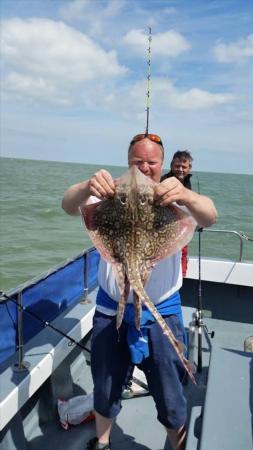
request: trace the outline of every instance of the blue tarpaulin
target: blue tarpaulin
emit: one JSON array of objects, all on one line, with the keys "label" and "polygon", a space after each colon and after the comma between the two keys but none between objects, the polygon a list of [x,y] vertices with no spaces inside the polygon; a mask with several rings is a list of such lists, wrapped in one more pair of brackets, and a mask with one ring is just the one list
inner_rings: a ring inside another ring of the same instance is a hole
[{"label": "blue tarpaulin", "polygon": [[[83,296],[86,286],[90,290],[94,289],[97,284],[97,273],[99,258],[98,252],[94,249],[88,253],[88,287],[85,282],[86,264],[85,254],[77,257],[77,258],[51,272],[46,276],[27,286],[22,292],[22,306],[40,317],[40,318],[49,322],[54,319],[67,308],[78,302]],[[5,300],[0,303],[0,363],[4,361],[16,351],[17,337],[17,306],[10,300]],[[23,311],[23,330],[24,344],[43,328],[43,324]],[[14,291],[11,296],[17,301],[17,296]]]}]

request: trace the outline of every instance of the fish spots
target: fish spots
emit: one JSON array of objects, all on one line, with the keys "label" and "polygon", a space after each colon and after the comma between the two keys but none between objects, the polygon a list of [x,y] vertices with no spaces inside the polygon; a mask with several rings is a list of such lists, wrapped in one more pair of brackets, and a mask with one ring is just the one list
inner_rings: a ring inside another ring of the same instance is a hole
[{"label": "fish spots", "polygon": [[[122,322],[130,288],[134,291],[135,321],[136,327],[139,328],[143,302],[148,307],[173,346],[186,370],[190,374],[187,361],[175,337],[145,291],[145,284],[149,277],[152,267],[159,261],[178,251],[190,241],[196,226],[194,219],[175,205],[164,207],[155,204],[153,199],[155,183],[143,174],[134,166],[127,170],[116,182],[116,192],[114,197],[101,201],[93,208],[85,207],[81,210],[89,234],[96,247],[103,257],[113,265],[120,294],[117,316],[117,328],[119,328]],[[91,223],[92,227],[87,226]]]}]

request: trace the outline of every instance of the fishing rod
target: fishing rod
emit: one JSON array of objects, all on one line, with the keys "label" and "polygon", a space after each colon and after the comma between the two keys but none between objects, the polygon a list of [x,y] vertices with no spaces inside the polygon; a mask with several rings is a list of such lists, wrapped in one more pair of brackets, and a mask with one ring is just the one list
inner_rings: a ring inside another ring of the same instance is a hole
[{"label": "fishing rod", "polygon": [[147,94],[146,92],[147,101],[146,114],[147,112],[146,121],[146,129],[145,134],[148,135],[149,129],[149,122],[150,102],[150,90],[151,70],[151,49],[152,35],[152,31],[150,26],[149,29],[149,35],[148,40],[149,44],[148,49],[148,63],[147,61],[148,66],[147,85]]},{"label": "fishing rod", "polygon": [[[58,328],[56,327],[46,320],[42,319],[40,316],[23,306],[18,303],[16,299],[8,295],[2,291],[0,291],[0,297],[4,298],[14,303],[19,309],[38,321],[43,324],[44,328],[48,327],[69,340],[72,344],[76,345],[86,351],[90,353],[90,350],[80,343],[68,335]],[[70,343],[67,345],[71,345]]]},{"label": "fishing rod", "polygon": [[[203,232],[203,228],[198,228],[198,300],[197,309],[195,317],[195,324],[197,328],[198,332],[198,357],[197,368],[198,372],[202,372],[202,339],[203,317],[203,312],[202,291],[201,268],[201,233]],[[198,192],[200,195],[200,185],[198,175],[197,177],[198,188]]]},{"label": "fishing rod", "polygon": [[[198,372],[202,372],[203,365],[202,360],[202,330],[204,329],[213,339],[214,335],[214,331],[209,333],[207,328],[203,321],[203,309],[202,292],[202,288],[201,265],[201,235],[203,231],[203,227],[199,227],[197,231],[198,231],[198,299],[197,310],[195,314],[195,325],[198,331],[198,355],[197,368]],[[198,176],[196,175],[197,179],[198,189],[198,194],[200,194],[200,184]]]}]

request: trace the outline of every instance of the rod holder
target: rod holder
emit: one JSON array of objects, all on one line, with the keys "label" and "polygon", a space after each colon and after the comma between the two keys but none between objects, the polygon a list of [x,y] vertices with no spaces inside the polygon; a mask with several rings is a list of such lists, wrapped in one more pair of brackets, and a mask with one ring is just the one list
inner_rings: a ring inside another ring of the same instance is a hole
[{"label": "rod holder", "polygon": [[80,302],[81,304],[85,304],[90,303],[90,301],[88,297],[89,289],[88,285],[89,283],[89,263],[88,259],[89,253],[88,251],[84,254],[85,262],[84,280],[84,294],[83,298]]},{"label": "rod holder", "polygon": [[22,311],[23,307],[22,302],[22,292],[20,292],[19,291],[17,300],[18,310],[17,332],[18,342],[17,346],[18,354],[18,361],[12,365],[13,371],[16,372],[21,372],[28,371],[30,366],[29,362],[24,361],[24,353],[23,332],[23,315]]},{"label": "rod holder", "polygon": [[244,344],[244,351],[247,352],[253,352],[253,336],[249,336],[245,339]]}]

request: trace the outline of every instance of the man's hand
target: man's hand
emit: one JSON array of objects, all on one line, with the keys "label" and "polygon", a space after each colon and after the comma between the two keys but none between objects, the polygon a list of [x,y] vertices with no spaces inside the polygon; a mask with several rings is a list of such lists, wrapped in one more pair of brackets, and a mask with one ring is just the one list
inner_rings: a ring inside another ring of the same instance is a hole
[{"label": "man's hand", "polygon": [[171,177],[164,180],[159,184],[155,188],[155,192],[154,197],[157,202],[162,206],[166,206],[173,202],[176,202],[183,205],[185,200],[186,202],[188,192],[189,190],[183,186],[183,184],[175,177]]},{"label": "man's hand", "polygon": [[162,206],[167,206],[173,202],[177,202],[179,205],[183,205],[187,207],[190,212],[195,219],[200,228],[210,226],[216,222],[217,216],[217,212],[212,200],[204,195],[201,195],[189,189],[185,188],[181,182],[175,177],[171,177],[164,180],[159,184],[155,186],[154,196],[155,200]]},{"label": "man's hand", "polygon": [[91,195],[98,197],[100,199],[105,199],[111,197],[113,197],[115,193],[115,186],[114,181],[111,175],[107,170],[101,169],[93,175],[90,179],[88,183],[89,190]]},{"label": "man's hand", "polygon": [[90,196],[95,196],[101,199],[105,199],[114,196],[115,192],[115,187],[114,182],[109,172],[103,169],[95,173],[90,179],[76,184],[71,186],[65,193],[62,202],[62,207],[65,212],[71,215],[80,215],[79,206],[86,204]]}]

